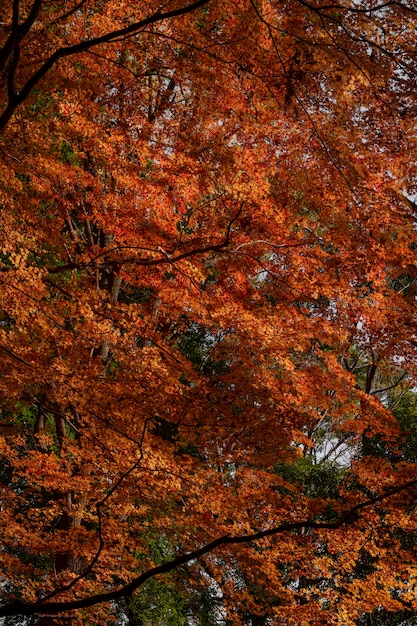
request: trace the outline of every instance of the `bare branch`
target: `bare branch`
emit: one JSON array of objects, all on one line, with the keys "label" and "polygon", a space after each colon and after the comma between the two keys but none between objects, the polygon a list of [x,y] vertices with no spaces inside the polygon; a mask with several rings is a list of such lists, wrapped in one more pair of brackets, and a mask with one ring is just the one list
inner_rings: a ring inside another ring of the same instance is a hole
[{"label": "bare branch", "polygon": [[371,396],[376,394],[385,392],[394,388],[398,386],[407,375],[405,371],[394,383],[384,388],[378,389],[371,392]]}]

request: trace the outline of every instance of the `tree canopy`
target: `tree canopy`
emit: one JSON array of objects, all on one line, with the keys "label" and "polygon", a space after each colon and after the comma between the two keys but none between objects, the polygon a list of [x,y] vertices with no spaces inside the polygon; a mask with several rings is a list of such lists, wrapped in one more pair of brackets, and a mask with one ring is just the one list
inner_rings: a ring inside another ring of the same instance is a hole
[{"label": "tree canopy", "polygon": [[417,5],[415,1],[179,0],[6,0],[0,8],[0,393],[1,614],[8,624],[167,624],[320,625],[411,624],[416,610],[417,381],[416,238],[417,203],[416,56]]}]

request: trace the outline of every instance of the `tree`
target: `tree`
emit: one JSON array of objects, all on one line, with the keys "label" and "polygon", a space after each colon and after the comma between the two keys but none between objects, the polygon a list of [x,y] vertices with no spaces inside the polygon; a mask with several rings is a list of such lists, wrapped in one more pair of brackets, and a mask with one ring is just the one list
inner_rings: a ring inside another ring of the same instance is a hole
[{"label": "tree", "polygon": [[[388,392],[402,385],[411,391],[416,380],[415,295],[415,29],[417,8],[411,3],[262,1],[130,2],[13,0],[0,11],[1,178],[1,406],[2,616],[27,616],[32,624],[111,623],[117,603],[142,587],[169,608],[173,596],[189,602],[214,588],[221,594],[221,616],[226,623],[263,623],[355,624],[366,615],[415,611],[416,561],[409,542],[414,541],[416,477],[414,456],[400,453],[402,428],[386,399]],[[307,450],[318,449],[326,441],[347,442],[343,466],[326,489],[318,488],[329,472],[310,463]],[[379,440],[390,453],[366,455],[362,442]],[[130,621],[148,618],[133,611],[143,603],[124,600]]]}]

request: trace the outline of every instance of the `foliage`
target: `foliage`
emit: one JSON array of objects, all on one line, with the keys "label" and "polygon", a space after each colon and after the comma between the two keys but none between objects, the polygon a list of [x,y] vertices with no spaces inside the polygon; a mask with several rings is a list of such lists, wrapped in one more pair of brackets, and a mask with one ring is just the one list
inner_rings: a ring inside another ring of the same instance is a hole
[{"label": "foliage", "polygon": [[14,0],[0,7],[0,394],[1,618],[50,626],[66,621],[72,624],[220,624],[344,625],[411,623],[416,611],[416,306],[416,8],[412,2],[379,3],[364,0],[330,4],[323,1],[213,0],[132,1]]},{"label": "foliage", "polygon": [[[339,468],[332,462],[316,462],[311,456],[307,455],[295,460],[290,464],[278,462],[275,467],[277,474],[290,483],[297,485],[301,492],[309,497],[338,498],[338,488],[347,470]],[[292,490],[287,488],[287,493],[291,493]],[[280,488],[285,490],[285,487]]]}]

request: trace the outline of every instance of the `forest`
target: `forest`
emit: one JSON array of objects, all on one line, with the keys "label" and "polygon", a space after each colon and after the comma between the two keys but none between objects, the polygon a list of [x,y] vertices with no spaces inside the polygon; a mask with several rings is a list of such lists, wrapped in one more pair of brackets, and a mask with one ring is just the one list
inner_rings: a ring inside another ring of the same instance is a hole
[{"label": "forest", "polygon": [[3,0],[0,6],[0,622],[1,626],[410,626],[417,622],[417,0]]}]

